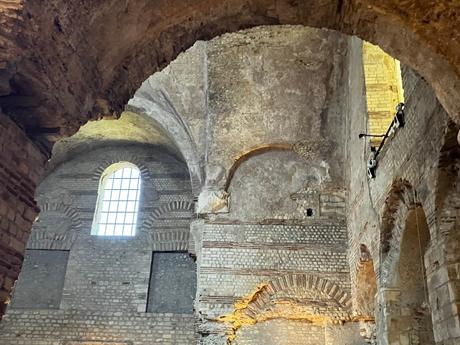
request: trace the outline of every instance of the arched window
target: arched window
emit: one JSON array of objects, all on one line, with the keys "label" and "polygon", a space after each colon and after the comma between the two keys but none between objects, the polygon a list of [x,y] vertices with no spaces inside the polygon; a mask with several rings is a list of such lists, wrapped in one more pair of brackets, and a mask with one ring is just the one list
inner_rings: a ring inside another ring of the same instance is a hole
[{"label": "arched window", "polygon": [[133,164],[126,162],[121,162],[112,165],[105,170],[100,180],[97,205],[92,228],[92,234],[102,236],[135,236],[138,214],[141,185],[141,175],[139,169]]}]

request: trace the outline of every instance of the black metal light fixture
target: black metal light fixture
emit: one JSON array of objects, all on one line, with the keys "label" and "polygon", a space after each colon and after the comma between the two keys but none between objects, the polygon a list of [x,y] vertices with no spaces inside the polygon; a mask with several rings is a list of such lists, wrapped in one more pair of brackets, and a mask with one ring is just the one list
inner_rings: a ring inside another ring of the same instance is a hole
[{"label": "black metal light fixture", "polygon": [[361,133],[357,136],[360,138],[367,137],[379,137],[383,138],[377,150],[372,152],[370,157],[367,163],[367,173],[369,178],[375,178],[378,162],[377,158],[382,149],[385,142],[387,138],[396,132],[399,128],[403,128],[405,124],[405,103],[399,103],[396,108],[396,113],[390,125],[385,134],[373,134]]}]

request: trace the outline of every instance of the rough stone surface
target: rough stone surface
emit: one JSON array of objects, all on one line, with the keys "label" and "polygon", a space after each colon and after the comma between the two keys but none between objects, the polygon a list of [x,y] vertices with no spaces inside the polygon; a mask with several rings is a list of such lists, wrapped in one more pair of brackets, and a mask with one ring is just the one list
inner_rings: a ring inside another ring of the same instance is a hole
[{"label": "rough stone surface", "polygon": [[0,2],[2,52],[0,57],[2,105],[8,113],[27,125],[55,129],[62,134],[72,133],[89,118],[121,109],[139,86],[150,74],[163,67],[199,39],[209,39],[223,33],[262,24],[297,24],[334,29],[349,34],[353,34],[379,45],[406,64],[417,70],[430,81],[444,105],[457,120],[459,115],[458,97],[460,69],[459,46],[459,8],[457,3],[448,0],[434,1],[355,0],[351,1],[328,0],[290,1],[253,1],[233,0],[221,1],[201,0],[191,5],[178,1],[163,1],[153,4],[147,0],[132,1],[120,6],[118,1],[95,2],[87,0],[28,2],[15,0]]},{"label": "rough stone surface", "polygon": [[[164,71],[154,75],[145,82],[128,107],[147,122],[156,124],[165,138],[161,145],[176,149],[184,162],[162,152],[159,146],[120,145],[109,150],[103,147],[80,156],[77,167],[70,161],[56,165],[38,188],[37,199],[43,210],[28,244],[30,249],[71,250],[60,310],[18,311],[11,307],[1,325],[1,341],[13,345],[35,341],[39,344],[82,341],[90,342],[189,344],[211,345],[277,343],[368,344],[453,345],[460,341],[459,302],[460,222],[458,125],[453,122],[436,98],[436,93],[452,117],[453,96],[446,102],[446,90],[457,92],[455,74],[448,74],[423,43],[431,24],[421,29],[412,19],[425,4],[406,2],[387,7],[385,2],[368,7],[346,2],[337,12],[354,10],[350,26],[363,33],[375,27],[370,36],[401,58],[406,108],[406,125],[393,133],[377,158],[376,178],[368,179],[366,167],[372,149],[369,140],[358,138],[368,127],[361,40],[331,32],[298,27],[263,27],[198,43]],[[142,228],[133,239],[95,238],[89,235],[99,177],[107,166],[122,159],[138,165],[145,180],[141,209]],[[145,313],[152,252],[188,251],[197,258],[195,315]],[[112,97],[118,97],[143,76],[127,64],[122,76],[112,67],[116,58],[111,47],[99,62],[102,71],[114,77],[100,80],[113,92],[98,104],[110,108]],[[397,13],[406,6],[414,9],[403,24],[418,32],[416,37],[397,26],[397,16],[386,22],[384,14]],[[444,14],[431,17],[444,2],[437,2],[421,21],[440,20]],[[325,20],[335,21],[335,17],[321,17],[333,2],[316,11],[315,24]],[[142,68],[167,61],[181,49],[179,41],[166,60],[145,62]],[[438,41],[429,47],[447,54],[456,44],[443,47]],[[240,14],[255,11],[260,5],[229,9]],[[366,22],[361,14],[381,13]],[[277,3],[272,12],[275,18],[283,3]],[[199,202],[192,223],[193,199]],[[47,224],[60,226],[47,235]],[[140,54],[133,39],[131,55]],[[409,67],[422,67],[422,77]],[[99,323],[101,330],[97,335],[92,327]],[[394,33],[376,38],[377,32]],[[401,49],[416,46],[410,54]],[[450,18],[457,21],[454,6]],[[243,16],[234,23],[252,19]],[[101,141],[109,141],[115,130]],[[294,6],[311,6],[312,1]],[[260,12],[261,22],[268,13]],[[120,35],[121,45],[127,36]]]}]

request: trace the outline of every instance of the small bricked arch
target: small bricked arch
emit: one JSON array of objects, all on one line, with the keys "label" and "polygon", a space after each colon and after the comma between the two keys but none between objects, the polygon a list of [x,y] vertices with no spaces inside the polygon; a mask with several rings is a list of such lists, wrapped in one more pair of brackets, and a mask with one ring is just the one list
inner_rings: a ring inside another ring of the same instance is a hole
[{"label": "small bricked arch", "polygon": [[39,205],[41,210],[41,215],[46,214],[47,211],[56,211],[71,220],[72,225],[71,230],[63,233],[57,233],[53,231],[34,231],[33,227],[27,243],[27,249],[43,249],[66,250],[70,250],[78,235],[83,228],[83,224],[77,212],[69,206],[62,203],[47,203],[49,202]]},{"label": "small bricked arch", "polygon": [[378,273],[379,287],[392,287],[393,282],[391,278],[395,273],[396,266],[400,259],[402,238],[407,225],[406,223],[410,216],[411,212],[416,212],[418,207],[422,209],[420,204],[415,200],[416,196],[413,188],[409,182],[405,180],[400,179],[394,182],[387,197],[381,225],[380,242],[381,265]]},{"label": "small bricked arch", "polygon": [[152,211],[144,222],[141,230],[148,234],[153,251],[186,251],[189,249],[190,235],[190,229],[183,230],[177,229],[165,231],[150,231],[155,225],[155,221],[161,218],[161,216],[170,212],[181,211],[187,211],[192,213],[194,209],[194,203],[187,201],[182,200],[178,201],[174,201],[156,208]]},{"label": "small bricked arch", "polygon": [[92,180],[100,181],[101,177],[106,170],[108,168],[112,165],[121,162],[128,162],[134,164],[139,169],[143,181],[147,181],[151,179],[151,175],[149,169],[144,165],[142,161],[135,156],[127,154],[120,153],[117,159],[112,159],[103,161],[93,172]]},{"label": "small bricked arch", "polygon": [[275,278],[267,283],[256,296],[247,306],[247,310],[249,314],[256,315],[261,313],[269,307],[271,297],[282,291],[292,289],[296,289],[315,290],[327,296],[336,302],[343,311],[343,319],[349,319],[352,305],[352,300],[350,295],[334,282],[328,280],[312,274],[292,274]]},{"label": "small bricked arch", "polygon": [[415,204],[413,188],[408,181],[400,179],[395,181],[392,185],[385,201],[385,207],[383,212],[380,235],[380,251],[383,256],[389,256],[392,248],[400,242],[404,226],[405,219],[408,211],[414,208]]},{"label": "small bricked arch", "polygon": [[191,202],[183,200],[179,201],[174,201],[156,208],[153,210],[147,218],[145,222],[146,226],[152,226],[154,221],[159,218],[159,217],[165,213],[174,211],[183,210],[193,211],[194,209],[194,204]]}]

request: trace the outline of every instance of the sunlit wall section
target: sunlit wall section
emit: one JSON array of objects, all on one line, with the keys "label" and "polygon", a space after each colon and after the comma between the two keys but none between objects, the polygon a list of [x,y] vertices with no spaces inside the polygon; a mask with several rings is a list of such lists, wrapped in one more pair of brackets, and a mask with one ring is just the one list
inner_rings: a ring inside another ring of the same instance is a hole
[{"label": "sunlit wall section", "polygon": [[[378,47],[367,42],[363,42],[363,55],[367,101],[368,113],[368,130],[370,134],[384,134],[388,128],[395,114],[395,109],[398,103],[403,102],[404,98],[401,76],[400,64],[399,61],[393,58]],[[382,139],[380,138],[375,138],[371,140],[372,146],[378,146]]]}]

